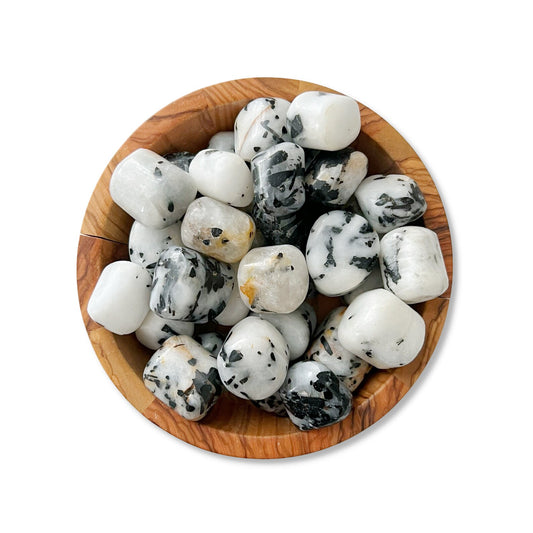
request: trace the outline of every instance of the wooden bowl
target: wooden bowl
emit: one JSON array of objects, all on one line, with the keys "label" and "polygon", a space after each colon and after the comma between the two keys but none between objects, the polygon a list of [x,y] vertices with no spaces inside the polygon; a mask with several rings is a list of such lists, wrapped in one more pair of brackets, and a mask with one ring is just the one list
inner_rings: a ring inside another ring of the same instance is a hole
[{"label": "wooden bowl", "polygon": [[[126,141],[106,167],[90,199],[82,225],[78,251],[77,266],[79,302],[89,338],[101,363],[114,384],[132,405],[150,420],[169,433],[188,443],[213,452],[238,457],[261,458],[277,458],[301,455],[327,448],[351,437],[373,424],[399,402],[419,376],[434,351],[446,317],[452,280],[452,249],[449,229],[443,206],[436,188],[426,168],[410,146],[388,123],[367,107],[360,104],[362,129],[353,146],[365,153],[369,160],[369,173],[403,173],[415,179],[424,193],[428,207],[421,223],[438,234],[450,282],[450,289],[439,298],[414,306],[426,322],[426,338],[422,351],[412,363],[402,368],[372,371],[354,395],[352,412],[343,422],[325,428],[303,432],[299,430],[287,419],[267,414],[226,391],[206,417],[199,422],[188,422],[154,397],[143,385],[142,372],[152,352],[137,341],[134,334],[122,336],[111,333],[91,320],[87,313],[88,300],[103,268],[112,261],[128,258],[128,236],[133,220],[112,201],[109,192],[109,182],[113,170],[123,158],[139,147],[148,148],[160,154],[181,150],[195,152],[206,147],[209,139],[216,132],[232,129],[237,112],[251,99],[264,96],[273,96],[291,100],[301,92],[311,90],[336,91],[311,83],[291,79],[251,78],[225,82],[199,90],[171,103],[142,124]],[[320,297],[313,302],[320,320],[331,309],[343,303],[340,299]]]}]

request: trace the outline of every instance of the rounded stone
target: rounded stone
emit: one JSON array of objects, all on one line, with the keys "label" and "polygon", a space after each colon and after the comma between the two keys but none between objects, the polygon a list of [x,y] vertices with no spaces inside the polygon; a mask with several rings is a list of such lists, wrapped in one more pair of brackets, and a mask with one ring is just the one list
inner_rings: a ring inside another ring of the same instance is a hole
[{"label": "rounded stone", "polygon": [[352,396],[350,392],[330,370],[323,364],[313,361],[303,361],[295,364],[289,369],[286,379],[279,392],[291,421],[301,430],[316,429],[329,426],[342,420],[348,416],[352,407]]},{"label": "rounded stone", "polygon": [[143,373],[143,380],[146,387],[161,401],[187,420],[197,421],[203,418],[219,397],[222,391],[220,380],[216,366],[216,360],[198,343],[187,335],[172,336],[165,341],[162,347],[153,354],[146,366]]},{"label": "rounded stone", "polygon": [[202,197],[195,200],[189,205],[182,222],[181,235],[183,242],[186,246],[218,260],[228,263],[238,262],[249,250],[252,245],[255,234],[255,224],[252,217],[240,210],[208,197]]},{"label": "rounded stone", "polygon": [[235,207],[245,207],[253,201],[253,184],[250,170],[243,159],[234,153],[227,151],[211,149],[206,149],[199,152],[192,161],[189,168],[189,172],[198,190],[201,194],[231,205]]},{"label": "rounded stone", "polygon": [[244,256],[239,265],[237,278],[241,297],[250,310],[257,312],[290,313],[298,308],[306,298],[309,283],[309,279],[305,257],[294,245],[277,245],[252,249]]},{"label": "rounded stone", "polygon": [[113,333],[121,335],[132,333],[140,326],[149,310],[150,291],[152,282],[150,273],[138,264],[128,261],[116,261],[106,266],[101,273],[87,305],[87,311],[91,319]]},{"label": "rounded stone", "polygon": [[327,296],[339,296],[350,292],[363,282],[378,263],[379,243],[378,235],[364,218],[348,211],[334,210],[326,213],[318,218],[312,226],[307,242],[306,251],[306,259],[310,276],[319,292]]},{"label": "rounded stone", "polygon": [[289,363],[289,347],[280,332],[270,323],[258,317],[247,317],[234,326],[227,336],[223,346],[218,355],[217,362],[219,372],[222,382],[228,391],[242,398],[254,400],[262,400],[274,394],[281,386],[286,376]]},{"label": "rounded stone", "polygon": [[221,262],[184,247],[173,247],[162,253],[154,272],[153,288],[150,297],[150,309],[160,317],[191,322],[204,323],[214,318],[223,311],[230,297],[234,284],[234,272],[231,265]]},{"label": "rounded stone", "polygon": [[373,366],[382,369],[404,366],[414,360],[423,346],[425,337],[425,323],[422,317],[413,309],[388,290],[378,288],[361,294],[354,299],[345,312],[339,325],[338,338],[343,347]]}]

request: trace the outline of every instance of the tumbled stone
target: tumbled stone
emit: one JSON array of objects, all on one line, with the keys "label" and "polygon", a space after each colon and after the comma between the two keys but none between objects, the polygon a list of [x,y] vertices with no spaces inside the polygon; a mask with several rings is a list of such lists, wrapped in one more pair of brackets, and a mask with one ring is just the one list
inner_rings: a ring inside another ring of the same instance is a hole
[{"label": "tumbled stone", "polygon": [[256,154],[269,148],[274,145],[287,140],[286,113],[291,102],[280,98],[258,98],[249,102],[239,113],[234,124],[235,146],[235,152],[245,160],[250,161]]},{"label": "tumbled stone", "polygon": [[364,292],[377,288],[383,288],[383,282],[380,268],[378,264],[364,281],[353,290],[343,296],[344,301],[349,305],[358,295]]},{"label": "tumbled stone", "polygon": [[310,341],[310,333],[309,324],[299,308],[291,313],[284,314],[272,313],[253,313],[252,316],[258,316],[269,322],[278,329],[288,343],[290,354],[290,360],[293,361],[300,357],[304,353],[308,346]]},{"label": "tumbled stone", "polygon": [[375,289],[363,293],[356,297],[346,310],[341,320],[338,330],[338,337],[340,342],[345,348],[373,366],[382,369],[398,367],[410,363],[420,351],[424,343],[425,333],[425,324],[423,319],[417,312],[387,289]]},{"label": "tumbled stone", "polygon": [[342,318],[347,308],[346,306],[342,306],[333,310],[329,313],[321,324],[317,332],[315,339],[305,354],[305,359],[313,360],[321,363],[328,367],[352,393],[357,387],[361,384],[365,376],[371,368],[369,364],[344,348],[338,339],[338,328]]},{"label": "tumbled stone", "polygon": [[211,137],[208,144],[208,149],[212,149],[230,152],[235,152],[234,131],[222,131],[218,132]]},{"label": "tumbled stone", "polygon": [[279,216],[291,214],[299,210],[305,202],[305,190],[303,180],[305,156],[303,149],[299,146],[290,142],[283,142],[261,152],[251,160],[251,168],[254,187],[254,202],[256,207],[264,213]]},{"label": "tumbled stone", "polygon": [[166,160],[182,169],[187,172],[189,171],[189,167],[191,162],[194,158],[196,154],[186,151],[177,151],[179,152],[174,152],[166,154],[163,156]]},{"label": "tumbled stone", "polygon": [[204,323],[214,318],[223,311],[230,296],[234,283],[234,273],[231,265],[221,262],[184,247],[172,247],[162,253],[154,272],[153,286],[150,298],[150,307],[159,317],[200,323]]},{"label": "tumbled stone", "polygon": [[296,312],[300,314],[305,320],[309,330],[310,337],[312,337],[317,325],[317,316],[315,311],[312,305],[305,301],[297,308]]},{"label": "tumbled stone", "polygon": [[150,297],[151,281],[150,273],[138,264],[127,261],[116,261],[106,266],[101,273],[87,305],[87,311],[91,319],[113,333],[122,335],[132,333],[140,326],[149,310],[148,302]]},{"label": "tumbled stone", "polygon": [[289,369],[286,379],[279,392],[291,421],[301,430],[307,430],[325,427],[341,421],[349,415],[352,407],[352,396],[350,392],[330,370],[323,364],[313,361],[303,361],[295,364]]},{"label": "tumbled stone", "polygon": [[135,332],[136,338],[145,346],[151,349],[156,350],[169,338],[176,335],[185,335],[192,336],[194,332],[194,324],[190,322],[185,322],[177,320],[163,319],[150,310],[140,326]]},{"label": "tumbled stone", "polygon": [[252,218],[244,212],[208,197],[200,197],[190,204],[183,219],[181,231],[181,235],[184,245],[226,263],[236,263],[250,250],[255,234],[255,224]]},{"label": "tumbled stone", "polygon": [[252,311],[261,312],[289,313],[295,310],[302,304],[306,297],[309,283],[306,263],[303,254],[291,244],[256,248],[249,251],[240,262],[238,270],[238,283],[242,300]]},{"label": "tumbled stone", "polygon": [[190,164],[189,172],[198,190],[201,194],[231,205],[235,207],[243,207],[249,205],[253,199],[253,184],[250,170],[243,159],[234,153],[226,151],[211,149],[206,149],[199,152]]},{"label": "tumbled stone", "polygon": [[373,175],[364,179],[354,193],[364,216],[378,233],[385,233],[398,227],[406,225],[421,217],[425,213],[427,206],[425,199],[417,183],[408,176],[395,174],[387,175]]},{"label": "tumbled stone", "polygon": [[379,242],[378,235],[364,218],[347,211],[335,210],[326,213],[318,218],[311,229],[307,243],[306,252],[306,257],[309,273],[318,291],[322,294],[329,296],[338,296],[348,293],[362,283],[378,263]]},{"label": "tumbled stone", "polygon": [[184,214],[188,206],[196,198],[197,189],[189,174],[151,150],[139,148],[121,161],[116,167],[112,174],[109,187],[111,196],[114,202],[136,220],[147,226],[155,228],[164,228],[177,222]]},{"label": "tumbled stone", "polygon": [[333,152],[320,152],[305,177],[305,186],[308,197],[317,202],[330,206],[344,206],[350,199],[359,185],[366,175],[368,166],[368,158],[362,153],[351,148]]},{"label": "tumbled stone", "polygon": [[350,145],[357,137],[360,131],[361,124],[359,106],[355,100],[347,96],[319,91],[308,91],[300,94],[294,98],[287,111],[287,123],[292,141],[305,148],[333,151],[344,149]]},{"label": "tumbled stone", "polygon": [[286,377],[289,361],[289,347],[280,332],[270,323],[258,317],[247,317],[234,326],[226,338],[223,346],[218,355],[217,362],[219,372],[222,382],[227,390],[239,397],[254,400],[262,400],[274,394],[280,387]]},{"label": "tumbled stone", "polygon": [[236,324],[248,315],[250,311],[241,298],[237,278],[238,264],[234,264],[232,267],[234,271],[234,275],[235,283],[229,299],[226,304],[226,306],[222,312],[213,319],[213,321],[220,325],[227,326],[233,326]]},{"label": "tumbled stone", "polygon": [[216,332],[206,332],[199,334],[195,340],[201,344],[203,348],[209,352],[212,357],[216,358],[224,342],[224,337],[220,334]]},{"label": "tumbled stone", "polygon": [[380,266],[385,287],[406,303],[413,304],[430,300],[439,296],[447,290],[449,283],[445,265],[437,234],[431,230],[423,227],[408,226],[393,230],[384,235],[381,241]]},{"label": "tumbled stone", "polygon": [[181,235],[181,220],[165,228],[157,229],[146,226],[137,221],[134,221],[131,228],[129,238],[129,260],[142,266],[152,273],[162,252],[168,248],[174,246],[183,246]]},{"label": "tumbled stone", "polygon": [[306,226],[305,221],[299,212],[281,216],[262,212],[254,203],[252,211],[252,215],[257,226],[263,234],[266,244],[271,245],[290,244],[300,248],[305,248],[306,238]]},{"label": "tumbled stone", "polygon": [[268,413],[281,417],[287,417],[288,415],[280,395],[279,391],[268,397],[262,400],[252,400],[251,403],[255,406]]},{"label": "tumbled stone", "polygon": [[155,352],[148,362],[144,370],[143,379],[145,386],[160,400],[187,420],[197,421],[203,418],[214,404],[222,392],[220,380],[216,366],[216,360],[198,343],[188,336],[181,335],[171,337],[165,341],[162,347]]}]

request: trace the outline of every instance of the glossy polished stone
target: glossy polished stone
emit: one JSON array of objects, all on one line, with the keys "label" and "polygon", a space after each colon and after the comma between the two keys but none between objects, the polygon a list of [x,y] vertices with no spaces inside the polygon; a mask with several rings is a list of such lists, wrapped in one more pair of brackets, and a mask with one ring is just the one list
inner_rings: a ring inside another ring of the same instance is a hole
[{"label": "glossy polished stone", "polygon": [[307,267],[304,256],[296,247],[289,245],[281,245],[256,248],[249,251],[240,262],[238,270],[238,283],[242,300],[252,311],[259,312],[290,313],[298,308],[306,298],[309,282]]},{"label": "glossy polished stone", "polygon": [[212,149],[230,152],[235,152],[234,131],[222,131],[218,132],[211,137],[208,144],[208,149]]},{"label": "glossy polished stone", "polygon": [[367,291],[378,288],[383,288],[383,282],[380,268],[378,263],[366,279],[352,291],[344,295],[343,294],[343,298],[347,305],[348,305],[360,294]]},{"label": "glossy polished stone", "polygon": [[330,206],[344,206],[350,199],[358,186],[367,174],[368,158],[362,153],[351,148],[333,152],[320,152],[307,172],[305,179],[305,186],[308,197],[317,202]]},{"label": "glossy polished stone", "polygon": [[356,139],[360,131],[361,125],[359,106],[355,100],[347,96],[319,91],[308,91],[300,94],[294,98],[287,111],[287,122],[290,136],[294,142],[305,148],[334,151],[346,148]]},{"label": "glossy polished stone", "polygon": [[217,362],[219,373],[222,381],[227,390],[238,397],[254,400],[262,400],[274,394],[281,386],[286,376],[289,363],[289,347],[280,332],[270,323],[257,317],[247,317],[234,326],[226,338],[223,346],[218,355]]},{"label": "glossy polished stone", "polygon": [[425,324],[423,318],[413,309],[387,289],[375,289],[363,293],[356,297],[346,310],[341,320],[338,330],[338,337],[340,342],[345,348],[373,366],[382,369],[399,367],[410,363],[417,355],[423,346],[425,335]]},{"label": "glossy polished stone", "polygon": [[303,361],[295,364],[289,369],[286,379],[279,392],[291,421],[301,430],[317,429],[331,425],[340,421],[348,416],[352,407],[352,396],[350,392],[330,370],[324,365],[315,361]]},{"label": "glossy polished stone", "polygon": [[425,213],[427,206],[425,199],[417,183],[408,176],[396,174],[388,175],[375,175],[365,178],[356,190],[355,195],[363,214],[378,233],[385,233],[394,229],[408,224],[419,218]]},{"label": "glossy polished stone", "polygon": [[281,417],[287,417],[288,415],[280,395],[279,391],[268,397],[262,400],[253,400],[251,401],[253,405],[268,413]]},{"label": "glossy polished stone", "polygon": [[390,231],[381,239],[380,266],[385,287],[406,303],[413,304],[427,301],[439,296],[447,290],[449,283],[445,265],[437,234],[431,230],[423,227],[407,226]]},{"label": "glossy polished stone", "polygon": [[369,364],[344,348],[338,339],[338,328],[342,318],[347,308],[346,306],[341,306],[331,311],[326,317],[319,327],[315,338],[305,355],[305,359],[313,360],[321,363],[328,367],[352,393],[357,387],[361,384],[365,376],[371,368]]},{"label": "glossy polished stone", "polygon": [[233,264],[232,266],[234,274],[235,283],[229,299],[226,304],[226,306],[222,312],[213,319],[214,322],[220,325],[227,326],[233,326],[236,324],[248,315],[250,311],[241,298],[237,278],[238,264]]},{"label": "glossy polished stone", "polygon": [[327,296],[337,296],[345,294],[351,291],[361,284],[378,263],[379,242],[378,235],[364,218],[347,211],[335,210],[326,213],[318,218],[311,229],[307,242],[306,253],[306,259],[310,276],[319,292]]},{"label": "glossy polished stone", "polygon": [[139,148],[119,162],[112,174],[109,187],[111,196],[114,202],[136,220],[147,226],[160,229],[174,224],[182,217],[190,203],[194,200],[197,191],[196,186],[188,173],[169,162],[161,156],[150,150]]},{"label": "glossy polished stone", "polygon": [[132,333],[140,326],[149,310],[148,302],[150,297],[151,282],[151,276],[149,272],[138,264],[127,261],[116,261],[106,266],[101,273],[87,305],[87,311],[92,320],[103,326],[107,330],[120,335]]},{"label": "glossy polished stone", "polygon": [[299,146],[291,142],[283,142],[261,152],[251,160],[251,168],[254,187],[254,202],[256,207],[263,212],[277,216],[286,215],[299,211],[305,202],[305,190],[303,180],[305,157],[303,149]]},{"label": "glossy polished stone", "polygon": [[199,152],[190,164],[189,172],[198,190],[201,194],[231,205],[235,207],[243,207],[249,205],[253,199],[253,184],[250,170],[243,159],[234,153],[220,150],[207,149]]},{"label": "glossy polished stone", "polygon": [[235,146],[235,152],[248,162],[258,153],[269,148],[274,145],[287,140],[286,113],[291,102],[280,98],[258,98],[251,101],[239,112],[234,124]]},{"label": "glossy polished stone", "polygon": [[189,205],[182,222],[181,235],[183,242],[186,246],[214,258],[227,263],[234,263],[240,261],[249,250],[255,237],[255,224],[252,218],[242,211],[208,197],[200,197]]},{"label": "glossy polished stone", "polygon": [[153,350],[157,349],[169,338],[176,335],[187,335],[192,337],[194,330],[194,324],[190,322],[185,322],[177,320],[164,319],[158,316],[150,310],[140,326],[135,332],[136,338],[145,346]]},{"label": "glossy polished stone", "polygon": [[250,316],[257,316],[269,322],[278,329],[288,343],[290,354],[290,360],[293,361],[300,357],[306,350],[310,341],[310,333],[309,324],[299,308],[291,313],[284,314],[272,313],[254,313]]},{"label": "glossy polished stone", "polygon": [[160,317],[191,322],[204,323],[214,318],[223,311],[230,296],[235,282],[233,269],[230,265],[216,260],[184,247],[173,247],[163,252],[155,269],[152,290],[150,297],[150,309]]},{"label": "glossy polished stone", "polygon": [[162,347],[154,353],[146,365],[143,375],[144,384],[157,398],[187,420],[196,421],[202,419],[220,396],[222,389],[216,366],[216,360],[198,343],[188,336],[181,335],[171,337],[165,341]]},{"label": "glossy polished stone", "polygon": [[129,257],[131,261],[142,266],[152,273],[162,252],[168,248],[174,246],[183,246],[183,242],[181,238],[181,220],[165,228],[159,229],[151,228],[140,223],[141,222],[134,221],[131,228],[129,238]]}]

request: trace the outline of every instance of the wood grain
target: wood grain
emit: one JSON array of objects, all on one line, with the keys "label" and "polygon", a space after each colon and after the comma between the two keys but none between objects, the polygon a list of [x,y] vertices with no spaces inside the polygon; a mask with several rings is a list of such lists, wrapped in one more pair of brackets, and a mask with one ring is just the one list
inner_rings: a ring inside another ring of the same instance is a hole
[{"label": "wood grain", "polygon": [[[337,91],[304,81],[273,78],[252,78],[226,82],[202,89],[173,102],[151,117],[134,132],[119,149],[106,167],[90,199],[82,225],[78,251],[78,289],[81,312],[93,347],[106,372],[123,395],[146,417],[164,430],[182,440],[205,450],[238,457],[267,458],[289,457],[318,451],[348,439],[376,422],[398,403],[420,375],[434,351],[445,321],[452,282],[452,243],[444,208],[436,187],[424,164],[398,132],[369,108],[360,103],[362,131],[354,145],[369,157],[369,173],[404,173],[414,178],[421,187],[428,204],[422,223],[437,233],[442,248],[450,283],[448,291],[440,298],[414,306],[423,317],[427,327],[425,344],[419,355],[410,365],[397,369],[372,371],[353,397],[354,408],[347,419],[330,427],[306,432],[300,431],[286,419],[273,416],[226,392],[204,419],[196,423],[185,420],[153,396],[142,384],[142,371],[152,352],[138,343],[134,335],[121,336],[110,333],[89,318],[86,309],[89,297],[103,268],[112,261],[128,258],[127,244],[132,219],[112,202],[109,193],[109,181],[113,170],[120,160],[139,147],[149,148],[161,154],[179,150],[197,151],[205,147],[210,137],[218,131],[231,130],[238,111],[251,99],[263,96],[275,96],[291,100],[298,94],[307,90]],[[321,317],[334,307],[342,304],[340,300],[321,296],[310,301]]]}]

